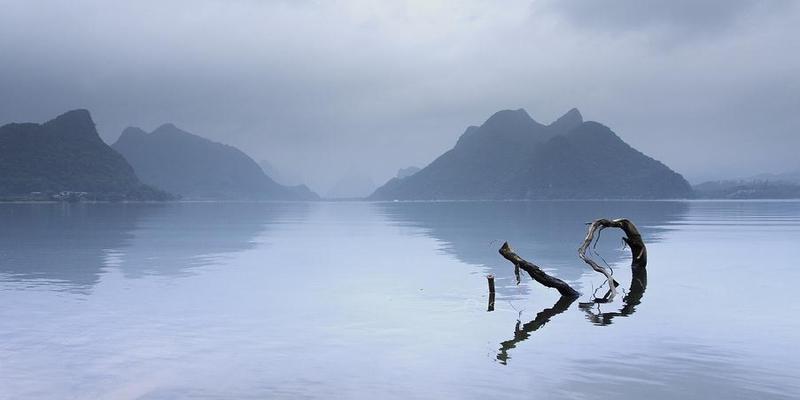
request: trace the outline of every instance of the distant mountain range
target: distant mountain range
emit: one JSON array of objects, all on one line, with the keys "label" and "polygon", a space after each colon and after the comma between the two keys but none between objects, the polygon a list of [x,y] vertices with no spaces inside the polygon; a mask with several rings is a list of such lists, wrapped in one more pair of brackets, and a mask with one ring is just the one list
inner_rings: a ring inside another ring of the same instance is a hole
[{"label": "distant mountain range", "polygon": [[763,181],[782,182],[786,182],[791,183],[800,184],[800,169],[789,172],[777,173],[767,173],[756,175],[745,180],[754,181]]},{"label": "distant mountain range", "polygon": [[689,198],[693,196],[692,188],[684,178],[660,162],[649,157],[628,145],[606,126],[596,122],[584,122],[578,109],[573,109],[549,125],[540,124],[531,118],[524,109],[498,111],[479,127],[470,126],[461,136],[453,149],[446,152],[426,167],[410,176],[392,179],[373,193],[369,198],[376,200],[507,199],[648,199]]},{"label": "distant mountain range", "polygon": [[164,200],[172,197],[168,194],[142,183],[137,177],[133,169],[123,157],[103,142],[88,111],[81,109],[65,113],[43,124],[29,123],[12,123],[0,127],[0,199],[39,200],[62,199],[71,200]]},{"label": "distant mountain range", "polygon": [[734,180],[712,181],[702,183],[694,186],[697,197],[711,199],[796,199],[800,198],[800,183],[794,182],[787,180],[767,180],[751,179],[749,180]]},{"label": "distant mountain range", "polygon": [[692,186],[698,198],[710,199],[800,199],[800,169],[792,171],[780,173],[764,173],[744,178],[710,181],[705,182]]},{"label": "distant mountain range", "polygon": [[[613,199],[723,198],[736,199],[800,198],[800,172],[760,175],[747,179],[707,182],[691,187],[681,175],[628,145],[607,127],[597,122],[585,122],[577,109],[573,109],[548,126],[535,122],[524,109],[498,111],[481,125],[468,127],[453,147],[424,168],[411,167],[400,169],[395,177],[373,192],[368,198],[374,200]],[[208,140],[166,123],[149,134],[136,127],[127,128],[111,147],[102,141],[87,110],[73,110],[45,123],[12,123],[0,127],[0,200],[168,200],[177,195],[188,199],[250,200],[314,200],[320,197],[303,185],[289,186],[276,183],[264,170],[273,170],[268,163],[258,164],[237,148]],[[351,171],[326,194],[331,198],[354,198],[363,196],[374,188],[372,181],[358,171]]]},{"label": "distant mountain range", "polygon": [[112,146],[128,160],[142,181],[188,199],[259,200],[315,200],[319,197],[305,186],[285,186],[277,183],[265,174],[261,167],[253,160],[237,148],[212,141],[182,130],[171,124],[164,124],[149,134],[139,128],[133,127],[127,128]]},{"label": "distant mountain range", "polygon": [[330,187],[324,196],[329,199],[358,199],[366,197],[375,190],[377,186],[373,180],[368,176],[356,170],[350,170]]},{"label": "distant mountain range", "polygon": [[302,177],[289,170],[283,168],[277,167],[268,160],[260,160],[258,163],[266,175],[279,184],[287,186],[297,186],[302,185],[304,181]]}]

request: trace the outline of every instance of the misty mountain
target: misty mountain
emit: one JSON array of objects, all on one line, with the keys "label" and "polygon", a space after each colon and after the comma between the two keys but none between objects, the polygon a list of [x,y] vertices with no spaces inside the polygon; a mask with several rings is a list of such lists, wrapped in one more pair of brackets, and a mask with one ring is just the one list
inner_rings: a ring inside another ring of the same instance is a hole
[{"label": "misty mountain", "polygon": [[382,200],[447,199],[557,199],[636,198],[647,199],[692,197],[692,189],[688,182],[679,174],[628,145],[606,126],[596,122],[584,122],[578,109],[572,109],[553,123],[545,125],[533,120],[524,109],[500,111],[491,116],[482,126],[469,126],[454,147],[415,174],[403,179],[394,178],[374,192],[370,198]]},{"label": "misty mountain", "polygon": [[396,175],[397,178],[400,179],[410,176],[422,170],[418,167],[414,166],[410,166],[408,167],[399,169]]},{"label": "misty mountain", "polygon": [[761,181],[782,182],[786,182],[791,183],[800,184],[800,169],[794,171],[779,173],[766,173],[757,175],[744,180],[748,181]]},{"label": "misty mountain", "polygon": [[43,124],[29,123],[12,123],[0,127],[0,195],[9,198],[25,198],[35,192],[45,193],[70,192],[86,192],[86,198],[102,200],[162,200],[172,197],[165,193],[143,184],[136,175],[134,170],[122,156],[101,140],[88,110],[79,109],[67,112]]},{"label": "misty mountain", "polygon": [[184,131],[171,124],[164,124],[149,134],[134,126],[125,129],[119,139],[112,146],[130,162],[137,174],[144,182],[191,199],[224,199],[233,200],[246,199],[269,200],[311,200],[319,198],[306,187],[301,185],[292,187],[280,185],[267,176],[255,161],[237,148],[212,141]]},{"label": "misty mountain", "polygon": [[371,178],[352,169],[344,176],[334,183],[334,184],[326,193],[325,197],[332,199],[350,199],[363,198],[370,195],[376,188],[377,186]]},{"label": "misty mountain", "polygon": [[796,199],[800,198],[800,183],[785,181],[755,180],[727,180],[723,181],[711,181],[702,183],[694,186],[695,192],[699,198],[719,199]]},{"label": "misty mountain", "polygon": [[276,166],[267,160],[260,160],[258,163],[264,173],[273,180],[281,185],[290,186],[295,186],[302,185],[304,180],[298,175],[284,169]]}]

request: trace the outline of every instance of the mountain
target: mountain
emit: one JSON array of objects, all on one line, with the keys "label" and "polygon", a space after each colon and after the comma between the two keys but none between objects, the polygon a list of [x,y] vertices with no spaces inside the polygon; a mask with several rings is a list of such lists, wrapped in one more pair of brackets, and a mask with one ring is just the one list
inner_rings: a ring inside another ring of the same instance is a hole
[{"label": "mountain", "polygon": [[800,184],[800,169],[794,171],[779,173],[766,173],[757,175],[752,177],[744,180],[751,181],[762,181],[783,182]]},{"label": "mountain", "polygon": [[394,178],[375,191],[369,198],[376,200],[503,199],[570,199],[637,198],[646,199],[691,197],[693,193],[690,185],[683,177],[666,166],[629,146],[607,127],[597,122],[584,122],[578,109],[572,109],[550,125],[544,125],[533,120],[524,109],[498,111],[479,127],[470,125],[458,140],[454,148],[444,153],[429,165],[413,175],[402,179]]},{"label": "mountain", "polygon": [[377,185],[370,177],[362,174],[355,170],[351,170],[333,184],[333,186],[326,192],[325,197],[331,199],[350,199],[363,198],[369,195],[375,190]]},{"label": "mountain", "polygon": [[290,186],[294,186],[301,185],[303,181],[302,177],[285,169],[274,166],[273,164],[266,160],[260,160],[258,163],[264,173],[273,180],[281,185]]},{"label": "mountain", "polygon": [[800,198],[800,183],[785,181],[755,180],[729,180],[725,181],[711,181],[702,183],[694,186],[694,190],[698,197],[712,199],[796,199]]},{"label": "mountain", "polygon": [[62,192],[74,192],[90,199],[103,200],[163,200],[172,197],[165,193],[143,184],[137,177],[133,169],[122,156],[103,142],[88,111],[81,109],[67,112],[43,124],[29,123],[12,123],[0,127],[0,197],[26,199],[34,196],[40,198]]},{"label": "mountain", "polygon": [[415,166],[410,166],[408,167],[399,169],[396,175],[397,178],[400,179],[410,176],[414,174],[419,171],[420,171],[420,168]]},{"label": "mountain", "polygon": [[184,131],[171,124],[164,124],[149,134],[135,127],[125,129],[118,140],[112,146],[130,162],[137,174],[144,182],[190,199],[219,199],[234,200],[245,199],[268,200],[313,200],[319,198],[305,186],[284,186],[277,183],[267,176],[255,161],[237,148],[212,141]]}]

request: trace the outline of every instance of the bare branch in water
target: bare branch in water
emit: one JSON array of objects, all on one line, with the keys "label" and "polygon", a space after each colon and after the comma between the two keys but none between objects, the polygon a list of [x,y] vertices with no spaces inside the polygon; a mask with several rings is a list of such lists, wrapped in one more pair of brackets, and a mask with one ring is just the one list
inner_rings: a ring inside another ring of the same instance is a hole
[{"label": "bare branch in water", "polygon": [[618,283],[613,278],[613,271],[609,268],[602,267],[586,255],[587,250],[595,239],[596,236],[599,239],[600,232],[606,228],[619,228],[623,230],[627,236],[622,239],[630,247],[632,255],[632,262],[631,266],[634,271],[645,268],[647,263],[647,257],[646,248],[639,232],[635,225],[630,220],[622,218],[613,220],[601,219],[593,221],[590,225],[586,236],[582,244],[578,250],[579,257],[594,270],[604,275],[609,285],[609,292],[601,299],[596,299],[596,302],[611,302],[616,295]]},{"label": "bare branch in water", "polygon": [[540,267],[530,262],[523,259],[519,256],[511,249],[510,245],[506,242],[499,250],[500,254],[509,261],[513,263],[516,269],[521,269],[527,272],[534,280],[547,287],[554,288],[563,296],[575,298],[581,295],[580,293],[562,280],[549,275],[543,271]]}]

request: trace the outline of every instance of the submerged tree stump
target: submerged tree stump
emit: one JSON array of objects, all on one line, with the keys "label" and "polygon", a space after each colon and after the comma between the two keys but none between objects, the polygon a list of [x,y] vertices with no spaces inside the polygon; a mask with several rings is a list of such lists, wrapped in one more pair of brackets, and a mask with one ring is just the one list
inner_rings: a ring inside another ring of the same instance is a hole
[{"label": "submerged tree stump", "polygon": [[488,312],[494,311],[495,305],[495,290],[494,275],[490,274],[486,276],[487,278],[488,285],[489,291],[489,300],[488,304],[487,311]]}]

